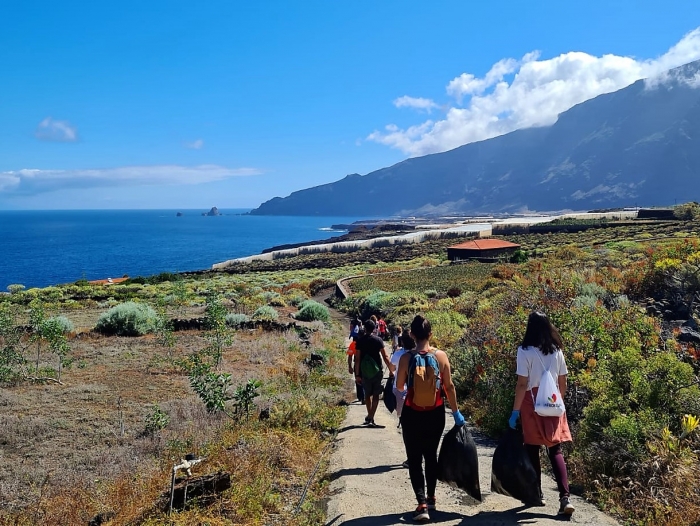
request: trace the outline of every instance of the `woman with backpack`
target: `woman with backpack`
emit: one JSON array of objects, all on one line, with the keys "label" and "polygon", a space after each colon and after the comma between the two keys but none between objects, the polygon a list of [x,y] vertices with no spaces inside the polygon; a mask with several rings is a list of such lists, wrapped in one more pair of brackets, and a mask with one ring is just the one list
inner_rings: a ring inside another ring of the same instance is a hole
[{"label": "woman with backpack", "polygon": [[558,331],[544,313],[532,312],[529,316],[523,341],[517,351],[517,379],[513,409],[508,425],[515,430],[518,418],[520,418],[525,446],[529,457],[538,475],[539,490],[541,498],[539,505],[543,506],[547,503],[542,499],[541,480],[540,450],[543,445],[547,448],[548,455],[557,484],[560,500],[559,515],[571,515],[575,509],[569,500],[570,496],[567,471],[561,448],[561,444],[572,440],[565,411],[559,416],[541,416],[535,409],[537,395],[541,383],[548,380],[543,374],[551,374],[560,393],[557,398],[556,391],[549,399],[550,405],[554,405],[558,398],[563,399],[566,392],[568,371],[562,350],[563,344]]},{"label": "woman with backpack", "polygon": [[[426,521],[430,519],[428,511],[436,508],[435,492],[438,472],[438,448],[445,424],[445,412],[443,395],[446,395],[451,407],[455,425],[464,425],[465,421],[457,407],[455,387],[452,381],[450,363],[446,353],[430,346],[431,326],[429,321],[418,314],[410,324],[410,333],[416,344],[415,348],[403,355],[399,361],[396,383],[399,386],[407,385],[407,393],[401,415],[401,423],[403,430],[403,438],[407,455],[410,480],[418,503],[413,515],[414,521]],[[422,466],[425,459],[425,479]]]}]

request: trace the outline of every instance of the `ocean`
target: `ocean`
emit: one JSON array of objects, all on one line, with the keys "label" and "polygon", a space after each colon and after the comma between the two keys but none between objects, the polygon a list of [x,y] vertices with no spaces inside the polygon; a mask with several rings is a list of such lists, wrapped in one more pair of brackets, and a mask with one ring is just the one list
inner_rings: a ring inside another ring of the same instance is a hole
[{"label": "ocean", "polygon": [[207,269],[217,262],[260,253],[263,249],[282,244],[311,241],[339,235],[344,231],[331,231],[331,225],[352,223],[360,218],[338,217],[292,217],[243,215],[249,210],[221,209],[222,216],[204,217],[201,210],[0,211],[0,291],[5,291],[9,284],[21,284],[28,288],[68,283],[81,279],[92,280],[128,276],[147,276],[163,272],[177,272]]}]

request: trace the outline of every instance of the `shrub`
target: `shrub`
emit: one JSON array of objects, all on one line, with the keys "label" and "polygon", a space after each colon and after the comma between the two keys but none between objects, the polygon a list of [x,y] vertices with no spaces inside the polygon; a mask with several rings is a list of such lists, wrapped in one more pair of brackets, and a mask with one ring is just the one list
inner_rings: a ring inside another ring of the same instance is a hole
[{"label": "shrub", "polygon": [[153,332],[156,326],[157,314],[153,308],[148,305],[132,302],[131,301],[117,305],[101,315],[98,320],[95,329],[99,332],[106,334],[114,334],[124,336],[137,336]]},{"label": "shrub", "polygon": [[21,284],[12,284],[7,287],[7,289],[10,294],[16,294],[24,290],[25,286]]},{"label": "shrub", "polygon": [[61,330],[64,334],[74,332],[74,325],[69,319],[64,316],[56,316],[46,320],[49,322],[55,323]]},{"label": "shrub", "polygon": [[304,321],[321,321],[326,322],[330,321],[330,314],[327,307],[313,300],[307,300],[302,303],[298,312],[295,317],[299,320]]},{"label": "shrub", "polygon": [[429,298],[434,298],[438,296],[438,294],[437,290],[433,289],[429,289],[431,290],[427,290],[423,293]]},{"label": "shrub", "polygon": [[277,320],[279,316],[278,312],[272,307],[267,305],[263,305],[255,310],[252,317],[258,320]]},{"label": "shrub", "polygon": [[156,435],[160,431],[166,428],[170,421],[169,415],[165,412],[157,404],[152,407],[152,411],[145,416],[145,434],[152,437]]},{"label": "shrub", "polygon": [[461,295],[462,293],[461,289],[458,287],[452,287],[447,290],[447,296],[451,298],[455,298]]},{"label": "shrub", "polygon": [[228,326],[236,328],[236,327],[240,327],[249,322],[250,318],[247,314],[240,313],[227,314],[225,319]]},{"label": "shrub", "polygon": [[517,263],[517,264],[526,262],[528,259],[528,255],[526,251],[519,249],[517,249],[513,254],[510,259],[511,264],[512,263]]},{"label": "shrub", "polygon": [[676,206],[674,209],[674,214],[675,218],[683,220],[695,220],[700,219],[700,205],[696,202],[689,202]]},{"label": "shrub", "polygon": [[295,307],[299,307],[302,303],[308,299],[308,296],[302,291],[295,291],[286,297],[286,302],[290,305]]}]

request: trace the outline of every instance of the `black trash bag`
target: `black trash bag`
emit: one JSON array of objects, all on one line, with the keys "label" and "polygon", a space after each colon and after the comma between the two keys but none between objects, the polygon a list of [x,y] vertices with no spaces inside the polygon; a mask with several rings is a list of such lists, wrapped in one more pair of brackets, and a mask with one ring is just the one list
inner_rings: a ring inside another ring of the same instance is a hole
[{"label": "black trash bag", "polygon": [[356,383],[356,394],[357,398],[360,403],[364,404],[365,400],[365,395],[363,386],[360,384]]},{"label": "black trash bag", "polygon": [[383,393],[383,400],[387,410],[391,413],[396,410],[397,404],[396,397],[393,391],[393,378],[389,377],[386,382]]},{"label": "black trash bag", "polygon": [[506,433],[501,439],[493,455],[492,464],[491,491],[497,493],[513,497],[527,505],[536,505],[540,500],[539,488],[537,478],[537,474],[530,460],[524,445],[522,431],[509,428]]},{"label": "black trash bag", "polygon": [[438,458],[438,479],[465,491],[473,498],[480,502],[482,498],[480,489],[478,467],[478,455],[475,443],[466,425],[461,426],[455,426],[444,436]]}]

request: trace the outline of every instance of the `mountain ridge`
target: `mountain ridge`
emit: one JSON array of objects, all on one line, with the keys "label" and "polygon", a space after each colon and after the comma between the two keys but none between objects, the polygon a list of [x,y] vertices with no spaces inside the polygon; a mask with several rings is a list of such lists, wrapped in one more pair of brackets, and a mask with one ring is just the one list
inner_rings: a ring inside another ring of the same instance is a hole
[{"label": "mountain ridge", "polygon": [[642,79],[618,91],[601,95],[576,105],[561,114],[554,125],[517,130],[501,136],[464,145],[448,151],[411,158],[364,175],[352,174],[334,182],[294,192],[286,197],[276,197],[260,205],[250,214],[269,215],[436,215],[456,213],[510,213],[534,211],[579,210],[602,207],[668,205],[678,200],[700,199],[700,86],[700,60],[674,69],[651,79]]}]

